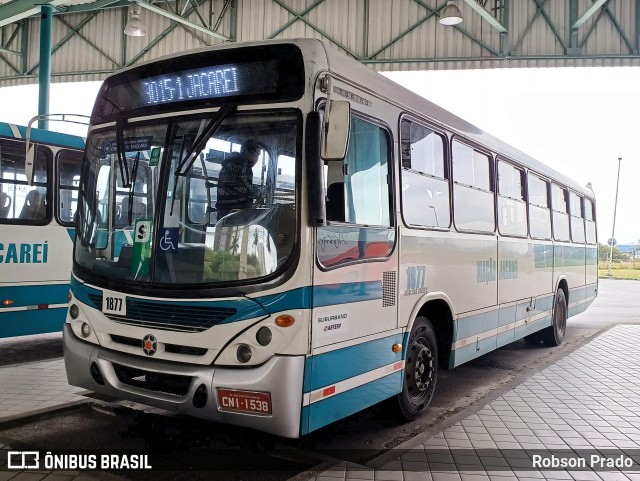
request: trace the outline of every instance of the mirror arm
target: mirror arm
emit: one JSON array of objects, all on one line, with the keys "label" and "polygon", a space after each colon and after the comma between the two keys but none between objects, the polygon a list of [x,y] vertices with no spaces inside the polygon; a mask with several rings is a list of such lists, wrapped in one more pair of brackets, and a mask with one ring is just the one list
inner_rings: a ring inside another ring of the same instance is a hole
[{"label": "mirror arm", "polygon": [[321,136],[321,140],[324,144],[323,147],[323,151],[326,151],[327,145],[327,139],[329,130],[331,110],[331,97],[332,83],[330,74],[325,74],[323,81],[323,90],[325,90],[326,96],[324,115],[323,119],[324,123],[323,128],[323,135]]}]

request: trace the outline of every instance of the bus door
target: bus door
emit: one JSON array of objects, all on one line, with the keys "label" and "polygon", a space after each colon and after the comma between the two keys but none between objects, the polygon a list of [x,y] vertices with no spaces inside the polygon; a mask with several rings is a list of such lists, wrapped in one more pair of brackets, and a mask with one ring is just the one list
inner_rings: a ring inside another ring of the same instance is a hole
[{"label": "bus door", "polygon": [[393,331],[397,329],[397,267],[396,230],[393,219],[390,166],[392,157],[390,136],[387,130],[370,122],[352,116],[348,151],[344,161],[327,161],[325,167],[327,224],[317,228],[316,245],[316,266],[313,285],[312,318],[312,355],[307,379],[310,396],[308,427],[312,430],[357,411],[399,392],[402,382],[399,371],[391,380],[385,370],[401,357],[392,351],[393,343],[402,343],[402,335]]}]

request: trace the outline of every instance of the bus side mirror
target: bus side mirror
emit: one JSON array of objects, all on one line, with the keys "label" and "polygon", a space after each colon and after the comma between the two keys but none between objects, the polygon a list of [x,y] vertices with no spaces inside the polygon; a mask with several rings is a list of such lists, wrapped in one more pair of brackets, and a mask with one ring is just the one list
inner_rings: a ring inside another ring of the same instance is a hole
[{"label": "bus side mirror", "polygon": [[34,172],[34,168],[36,148],[36,144],[27,141],[25,148],[26,149],[25,158],[25,173],[29,187],[33,185]]},{"label": "bus side mirror", "polygon": [[345,158],[347,150],[350,130],[350,121],[351,117],[350,110],[350,102],[342,100],[330,100],[325,107],[323,135],[321,145],[321,157],[326,160],[341,160]]}]

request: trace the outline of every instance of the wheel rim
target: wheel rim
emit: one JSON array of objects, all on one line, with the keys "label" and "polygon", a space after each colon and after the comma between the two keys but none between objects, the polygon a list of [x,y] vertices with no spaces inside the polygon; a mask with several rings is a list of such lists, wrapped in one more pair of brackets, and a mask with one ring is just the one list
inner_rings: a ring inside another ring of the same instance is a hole
[{"label": "wheel rim", "polygon": [[556,331],[559,336],[563,336],[566,328],[566,303],[558,303],[555,312],[555,320]]},{"label": "wheel rim", "polygon": [[407,360],[405,375],[407,391],[410,397],[417,401],[421,401],[429,396],[429,390],[433,383],[434,369],[434,357],[432,352],[426,339],[418,335],[413,341],[410,348],[410,355]]}]

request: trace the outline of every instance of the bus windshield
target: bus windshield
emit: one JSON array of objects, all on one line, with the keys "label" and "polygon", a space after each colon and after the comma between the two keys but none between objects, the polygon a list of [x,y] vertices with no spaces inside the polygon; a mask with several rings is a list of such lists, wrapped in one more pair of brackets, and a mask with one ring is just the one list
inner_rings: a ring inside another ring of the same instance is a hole
[{"label": "bus windshield", "polygon": [[98,276],[146,284],[189,284],[244,283],[276,273],[291,256],[296,237],[296,170],[298,163],[299,115],[293,111],[237,112],[223,109],[212,117],[180,117],[173,120],[163,119],[120,127],[113,126],[95,131],[89,137],[84,169],[79,216],[79,231],[74,254],[76,264]]}]

